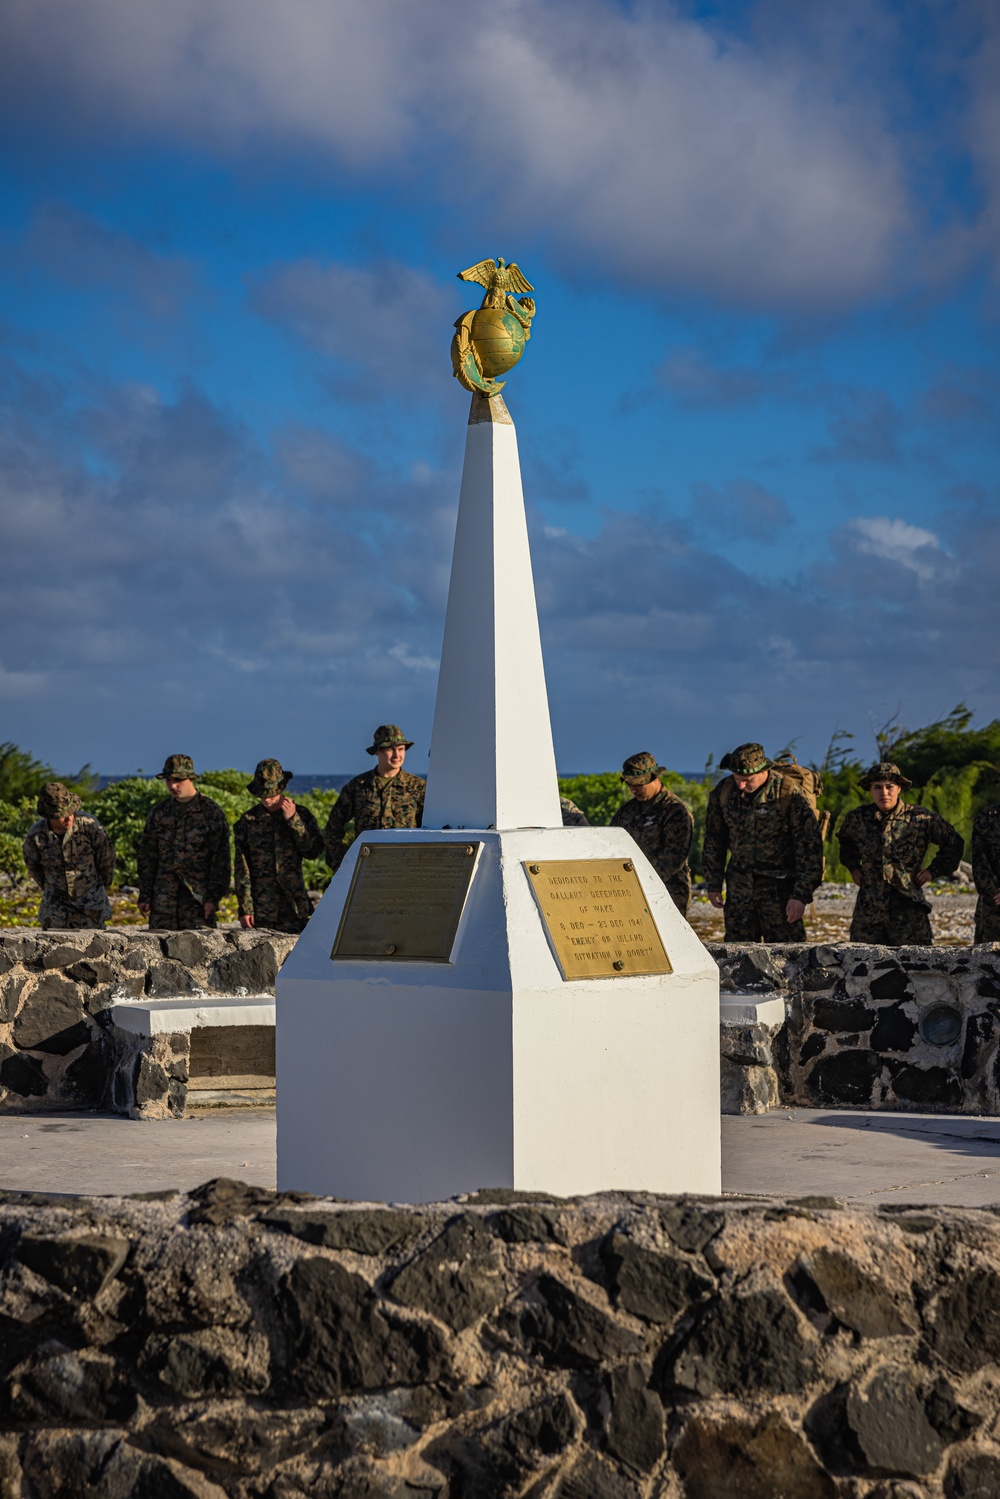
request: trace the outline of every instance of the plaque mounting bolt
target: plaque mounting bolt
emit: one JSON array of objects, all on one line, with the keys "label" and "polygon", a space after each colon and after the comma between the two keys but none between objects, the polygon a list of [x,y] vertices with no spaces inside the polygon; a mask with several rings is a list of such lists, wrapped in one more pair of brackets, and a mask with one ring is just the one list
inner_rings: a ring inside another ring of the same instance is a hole
[{"label": "plaque mounting bolt", "polygon": [[540,866],[536,864],[530,864],[529,869],[530,873],[537,875],[540,871]]},{"label": "plaque mounting bolt", "polygon": [[391,955],[396,952],[396,948],[395,944],[389,943],[385,945],[385,951],[387,955]]},{"label": "plaque mounting bolt", "polygon": [[371,845],[363,845],[361,852],[361,857],[369,857],[371,853]]},{"label": "plaque mounting bolt", "polygon": [[472,856],[474,853],[474,846],[470,845],[466,845],[465,852],[467,856]]},{"label": "plaque mounting bolt", "polygon": [[631,872],[633,869],[633,863],[630,861],[626,861],[623,865],[624,870]]},{"label": "plaque mounting bolt", "polygon": [[613,967],[615,971],[623,971],[625,965],[623,961],[619,960],[615,960],[613,963]]}]

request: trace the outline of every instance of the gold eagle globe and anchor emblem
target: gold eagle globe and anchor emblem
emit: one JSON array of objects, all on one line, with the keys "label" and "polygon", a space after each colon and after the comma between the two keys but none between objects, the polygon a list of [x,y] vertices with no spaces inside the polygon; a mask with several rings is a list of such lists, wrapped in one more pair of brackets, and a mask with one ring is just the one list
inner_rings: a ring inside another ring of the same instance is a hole
[{"label": "gold eagle globe and anchor emblem", "polygon": [[515,263],[507,264],[503,258],[484,260],[458,274],[459,279],[483,285],[486,293],[479,309],[465,313],[456,322],[451,354],[455,378],[469,391],[490,398],[499,394],[505,383],[494,378],[511,370],[521,357],[530,335],[530,325],[535,313],[535,302],[530,296],[520,295],[534,290]]}]

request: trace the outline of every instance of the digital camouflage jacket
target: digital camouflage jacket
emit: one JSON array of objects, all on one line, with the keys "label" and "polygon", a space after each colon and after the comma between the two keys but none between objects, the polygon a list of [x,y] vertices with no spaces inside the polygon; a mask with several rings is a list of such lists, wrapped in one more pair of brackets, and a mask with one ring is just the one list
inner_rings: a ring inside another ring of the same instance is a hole
[{"label": "digital camouflage jacket", "polygon": [[929,845],[936,845],[938,851],[929,867],[933,879],[946,879],[953,875],[963,854],[964,846],[961,834],[940,815],[926,808],[907,804],[900,800],[890,812],[882,812],[872,803],[853,808],[845,814],[839,830],[840,861],[851,871],[861,870],[858,904],[875,906],[886,899],[889,890],[896,890],[915,903],[928,908],[930,903],[915,879],[923,867]]},{"label": "digital camouflage jacket", "polygon": [[31,878],[43,891],[38,914],[41,925],[50,927],[100,926],[112,915],[107,889],[111,884],[115,862],[115,850],[98,819],[77,812],[70,832],[62,834],[52,831],[44,818],[31,825],[23,844],[23,856]]},{"label": "digital camouflage jacket", "polygon": [[974,819],[972,834],[972,859],[973,877],[979,897],[976,910],[975,942],[1000,942],[1000,908],[994,899],[1000,890],[1000,803],[980,810]]},{"label": "digital camouflage jacket", "polygon": [[632,797],[620,806],[611,818],[611,826],[624,828],[638,845],[658,873],[681,911],[685,913],[690,894],[690,871],[688,861],[693,833],[693,817],[685,803],[666,787],[650,799],[643,802]]},{"label": "digital camouflage jacket", "polygon": [[708,800],[703,855],[703,875],[707,891],[721,891],[725,882],[727,905],[750,894],[756,880],[778,881],[789,886],[782,899],[794,898],[808,905],[823,873],[823,847],[819,823],[806,797],[796,790],[789,795],[779,770],[772,770],[767,781],[756,793],[742,794],[731,777],[715,786]]},{"label": "digital camouflage jacket", "polygon": [[186,912],[209,902],[216,906],[229,891],[231,880],[230,830],[219,804],[200,793],[186,803],[165,799],[151,810],[138,846],[139,903],[151,904],[150,926],[164,928],[192,924]]},{"label": "digital camouflage jacket", "polygon": [[347,783],[341,791],[328,819],[324,836],[326,861],[335,874],[347,852],[344,840],[349,824],[353,822],[355,836],[367,831],[391,828],[417,828],[421,826],[426,784],[423,779],[402,769],[393,777],[381,777],[373,770],[362,774]]},{"label": "digital camouflage jacket", "polygon": [[235,854],[235,887],[240,915],[254,915],[255,927],[300,932],[313,911],[302,876],[302,860],[320,856],[323,851],[323,838],[315,818],[307,808],[298,806],[290,819],[285,818],[279,805],[271,809],[259,804],[240,816],[234,828]]}]

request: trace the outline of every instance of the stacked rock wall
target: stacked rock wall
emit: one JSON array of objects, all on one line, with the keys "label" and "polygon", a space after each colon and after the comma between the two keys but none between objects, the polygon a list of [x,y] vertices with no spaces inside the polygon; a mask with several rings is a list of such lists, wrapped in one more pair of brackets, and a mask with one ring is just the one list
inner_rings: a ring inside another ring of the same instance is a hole
[{"label": "stacked rock wall", "polygon": [[309,1200],[217,1180],[187,1196],[89,1200],[0,1198],[0,1492],[42,1499],[152,1495],[183,1499],[479,1499],[837,1499],[983,1499],[1000,1494],[1000,1226],[993,1212],[934,1209],[847,1211],[818,1200],[767,1204],[609,1195],[566,1202],[498,1193],[413,1210]]},{"label": "stacked rock wall", "polygon": [[26,928],[0,932],[0,1112],[102,1109],[125,1113],[185,1113],[189,1035],[158,1036],[147,1041],[117,1031],[108,1022],[109,1007],[120,1001],[147,998],[273,994],[276,973],[295,940],[282,934],[247,931],[189,931],[158,934],[130,929],[49,933]]},{"label": "stacked rock wall", "polygon": [[820,945],[811,947],[730,945],[709,948],[719,965],[723,1003],[733,996],[782,999],[786,1016],[784,1025],[723,1026],[723,1095],[727,1111],[757,1113],[779,1103],[812,1107],[850,1107],[989,1115],[1000,1115],[1000,945],[965,948],[898,948]]}]

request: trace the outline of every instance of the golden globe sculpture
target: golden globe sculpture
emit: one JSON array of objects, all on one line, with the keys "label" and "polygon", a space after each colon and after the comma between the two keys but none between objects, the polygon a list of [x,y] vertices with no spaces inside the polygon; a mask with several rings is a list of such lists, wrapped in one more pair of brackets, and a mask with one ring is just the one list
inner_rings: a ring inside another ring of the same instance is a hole
[{"label": "golden globe sculpture", "polygon": [[495,377],[510,370],[520,359],[530,335],[530,325],[535,313],[535,301],[526,295],[515,298],[515,293],[529,293],[534,290],[516,265],[500,258],[484,260],[458,274],[459,279],[480,284],[487,290],[479,310],[465,312],[456,322],[451,351],[454,376],[465,389],[491,398],[500,392],[505,382],[498,382]]}]

